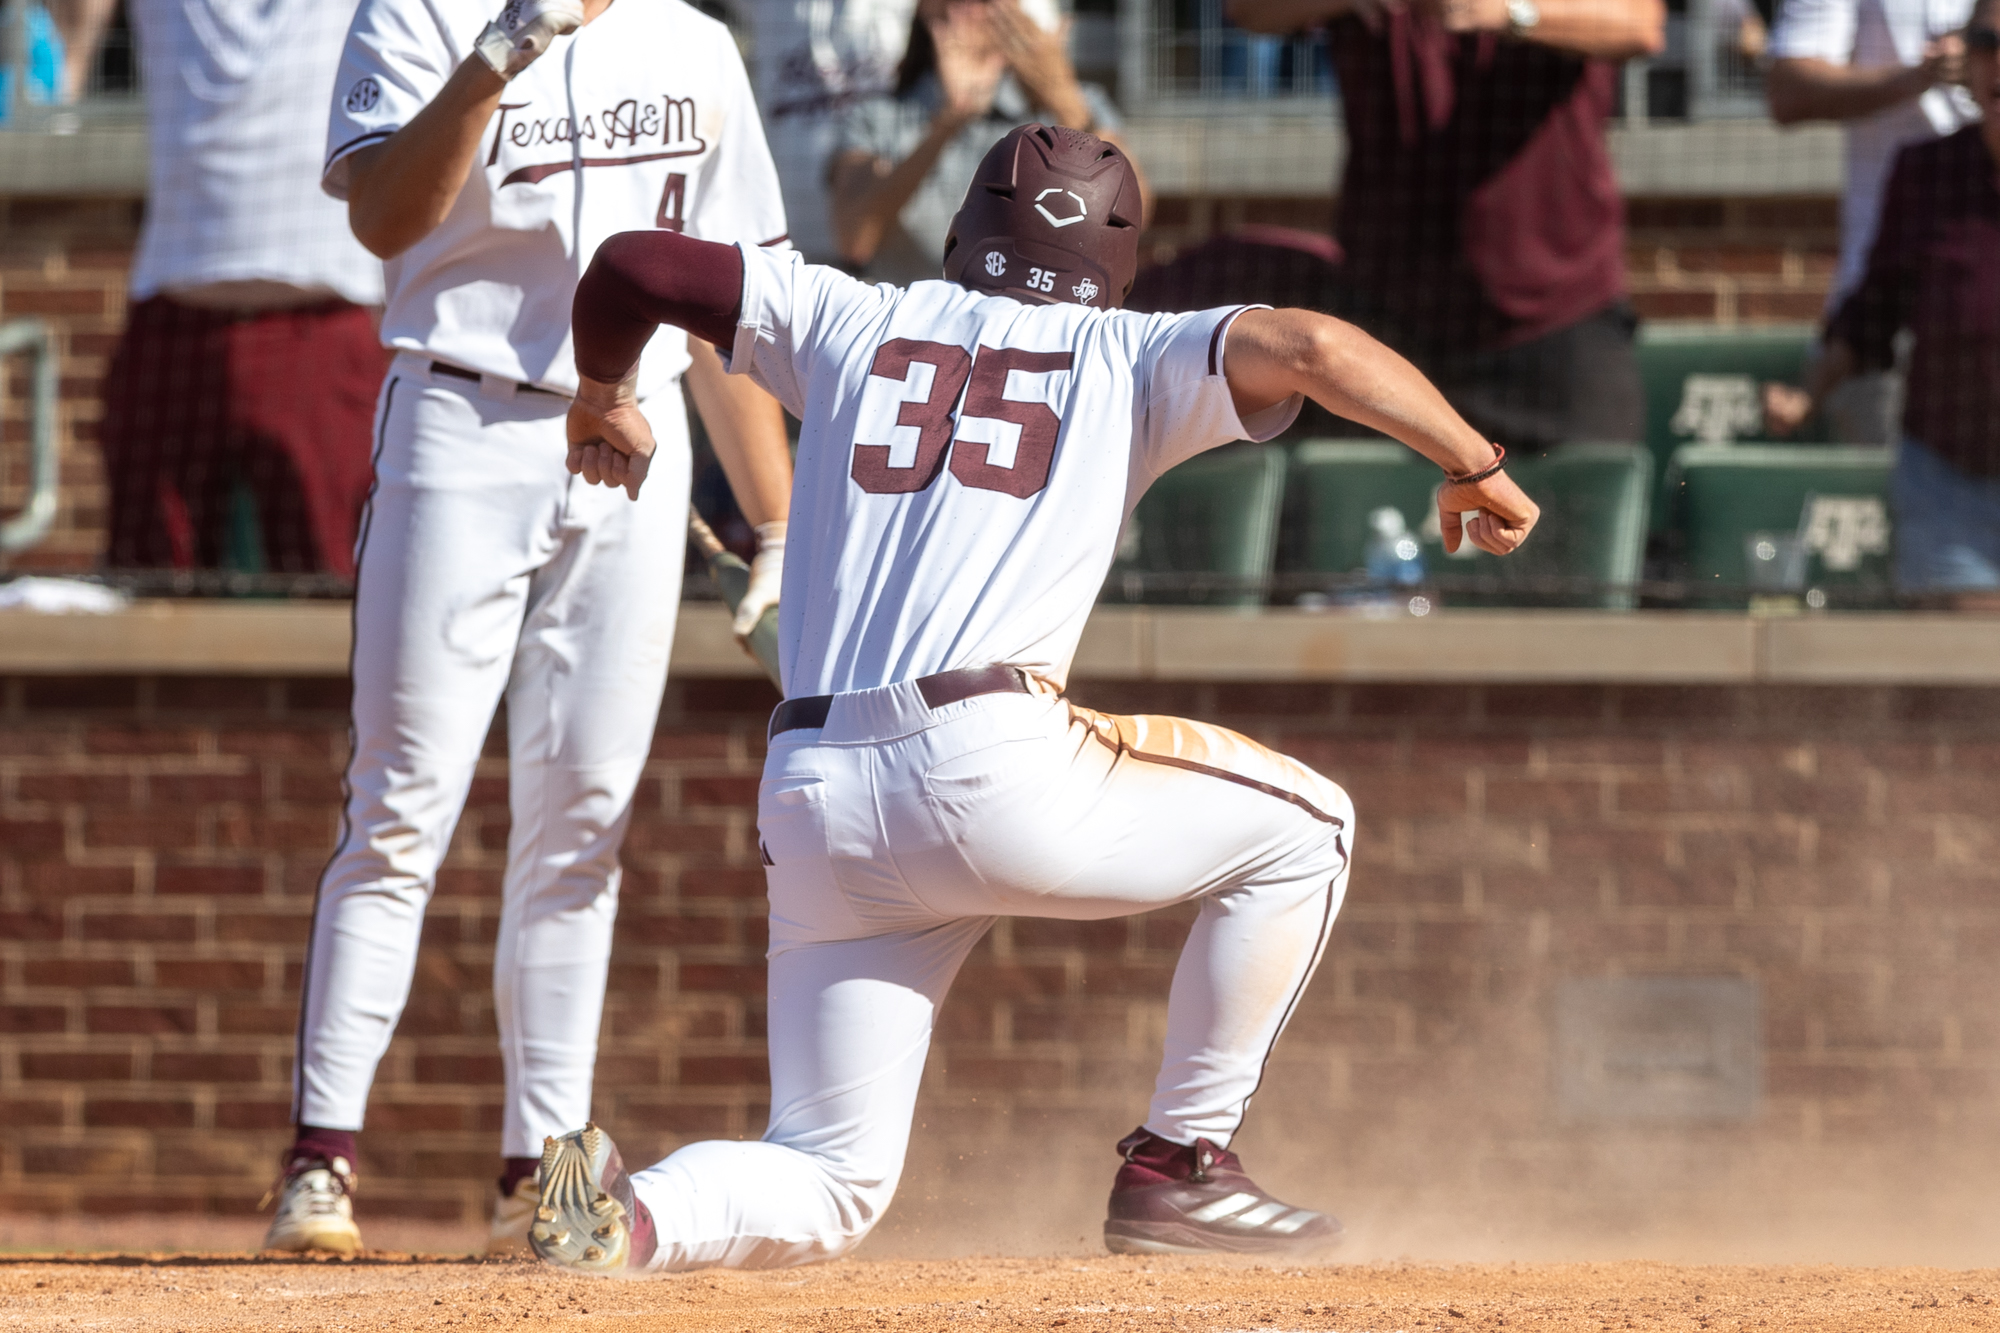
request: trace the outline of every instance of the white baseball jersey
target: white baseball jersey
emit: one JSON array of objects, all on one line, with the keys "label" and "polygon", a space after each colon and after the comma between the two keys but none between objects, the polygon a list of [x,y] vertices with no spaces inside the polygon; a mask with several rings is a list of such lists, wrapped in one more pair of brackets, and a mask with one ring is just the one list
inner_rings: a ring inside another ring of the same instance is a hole
[{"label": "white baseball jersey", "polygon": [[[1241,307],[1188,314],[1140,314],[1067,304],[1029,305],[940,281],[871,286],[802,259],[745,246],[744,292],[731,369],[749,374],[805,423],[797,458],[780,625],[781,664],[789,695],[799,696],[867,689],[963,666],[1008,662],[1058,684],[1064,680],[1124,519],[1150,482],[1178,462],[1234,439],[1268,440],[1292,422],[1301,403],[1296,397],[1240,421],[1222,370],[1227,328]],[[901,555],[921,540],[927,557],[919,564]]]},{"label": "white baseball jersey", "polygon": [[262,281],[327,292],[364,305],[382,300],[382,265],[353,238],[344,210],[317,190],[328,93],[354,6],[353,0],[280,0],[251,7],[219,0],[137,0],[129,12],[137,30],[150,128],[149,181],[146,216],[130,281],[134,300],[223,282]]},{"label": "white baseball jersey", "polygon": [[[506,87],[464,188],[441,226],[385,266],[388,292],[382,333],[388,346],[432,355],[462,367],[571,394],[577,386],[568,325],[575,282],[604,239],[643,220],[705,239],[775,246],[786,239],[780,191],[740,57],[726,28],[678,0],[617,0],[594,21],[562,38]],[[323,186],[333,196],[345,197],[349,154],[393,135],[439,92],[498,9],[497,0],[363,0],[350,31],[335,86]],[[650,343],[639,374],[642,398],[669,384],[687,365],[684,334],[666,328]]]}]

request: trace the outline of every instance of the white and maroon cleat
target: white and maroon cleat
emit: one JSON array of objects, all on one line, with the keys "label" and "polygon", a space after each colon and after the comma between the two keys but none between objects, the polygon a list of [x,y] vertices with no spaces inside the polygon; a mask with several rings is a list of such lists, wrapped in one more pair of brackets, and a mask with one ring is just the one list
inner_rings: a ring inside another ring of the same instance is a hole
[{"label": "white and maroon cleat", "polygon": [[360,1235],[352,1213],[351,1195],[355,1181],[352,1168],[346,1157],[327,1158],[299,1156],[287,1162],[282,1176],[264,1202],[276,1201],[276,1210],[264,1241],[264,1249],[299,1253],[318,1252],[352,1256],[361,1249]]},{"label": "white and maroon cleat", "polygon": [[1161,1138],[1141,1128],[1117,1145],[1125,1158],[1110,1198],[1104,1242],[1113,1253],[1201,1254],[1218,1252],[1306,1254],[1336,1244],[1343,1230],[1332,1216],[1282,1203],[1261,1189],[1243,1171],[1238,1157],[1203,1138],[1186,1147]]}]

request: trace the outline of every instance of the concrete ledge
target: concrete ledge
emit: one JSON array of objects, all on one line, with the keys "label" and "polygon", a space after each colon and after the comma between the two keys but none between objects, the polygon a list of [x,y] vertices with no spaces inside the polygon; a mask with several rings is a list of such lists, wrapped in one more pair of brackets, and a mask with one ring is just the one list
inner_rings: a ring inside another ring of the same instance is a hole
[{"label": "concrete ledge", "polygon": [[[1346,156],[1345,136],[1329,105],[1313,112],[1218,112],[1213,108],[1131,117],[1125,129],[1136,156],[1143,162],[1156,190],[1163,195],[1247,195],[1325,198],[1335,190]],[[1838,126],[1826,125],[1784,129],[1763,118],[1685,123],[1613,124],[1608,143],[1622,193],[1647,196],[1722,196],[1839,195],[1844,182],[1844,139]]]},{"label": "concrete ledge", "polygon": [[145,123],[136,120],[88,125],[69,135],[24,130],[0,132],[0,196],[40,196],[142,198],[148,189],[148,141]]},{"label": "concrete ledge", "polygon": [[[1297,611],[1246,612],[1104,606],[1092,615],[1073,670],[1078,678],[1280,681],[1377,681],[2000,685],[2000,617],[1915,614],[1758,617],[1736,614],[1655,612],[1461,611],[1384,620]],[[52,675],[158,674],[341,675],[348,669],[349,619],[346,603],[157,601],[112,616],[46,616],[0,612],[0,673]],[[674,651],[675,675],[754,677],[759,669],[734,643],[720,605],[694,602],[682,609]]]}]

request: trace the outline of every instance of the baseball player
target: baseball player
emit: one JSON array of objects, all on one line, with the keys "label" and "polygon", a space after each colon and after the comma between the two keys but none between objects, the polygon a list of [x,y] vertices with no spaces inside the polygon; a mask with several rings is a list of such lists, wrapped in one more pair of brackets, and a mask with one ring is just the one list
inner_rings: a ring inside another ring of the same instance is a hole
[{"label": "baseball player", "polygon": [[505,1070],[500,1194],[494,1212],[494,1248],[520,1243],[531,1214],[540,1143],[586,1118],[619,879],[617,854],[660,701],[675,624],[688,500],[689,447],[679,380],[684,371],[762,549],[738,618],[745,633],[776,597],[790,467],[780,408],[745,378],[726,379],[714,351],[671,329],[648,341],[626,388],[659,430],[661,476],[634,502],[578,481],[565,470],[564,415],[576,386],[567,325],[575,280],[606,236],[635,227],[771,246],[785,238],[780,193],[736,47],[724,27],[677,0],[515,0],[494,19],[487,0],[362,0],[337,79],[324,178],[365,245],[388,260],[383,339],[394,352],[375,421],[375,482],[360,535],[353,658],[353,751],[342,835],[320,885],[304,979],[296,1072],[296,1135],[267,1243],[275,1248],[353,1250],[359,1243],[348,1200],[367,1091],[408,996],[423,916],[498,702],[507,701],[511,822],[494,972],[494,1006]]},{"label": "baseball player", "polygon": [[804,420],[797,467],[779,642],[789,696],[773,714],[758,816],[770,900],[769,1031],[772,1119],[761,1142],[698,1142],[629,1177],[610,1139],[593,1124],[546,1145],[532,1246],[546,1260],[573,1269],[784,1265],[846,1253],[881,1217],[897,1183],[935,1012],[968,950],[1000,914],[1097,920],[1197,900],[1201,904],[1170,990],[1165,1057],[1146,1122],[1125,1139],[1104,1235],[1116,1252],[1285,1251],[1326,1244],[1339,1223],[1271,1197],[1227,1149],[1322,951],[1346,886],[1355,824],[1347,794],[1307,767],[1221,728],[1175,718],[1106,716],[1065,702],[1062,683],[1126,515],[1150,482],[1181,460],[1236,438],[1270,439],[1294,417],[1304,396],[1400,439],[1445,469],[1438,502],[1445,541],[1505,554],[1525,540],[1538,512],[1501,469],[1502,459],[1409,364],[1352,327],[1316,313],[1250,307],[1151,316],[1118,311],[1136,271],[1138,189],[1123,153],[1082,131],[1033,125],[1009,133],[983,161],[947,239],[943,280],[873,287],[791,256],[655,233],[614,237],[579,286],[574,314],[580,389],[569,419],[572,467],[588,480],[637,487],[659,454],[630,377],[657,320],[712,341]]}]

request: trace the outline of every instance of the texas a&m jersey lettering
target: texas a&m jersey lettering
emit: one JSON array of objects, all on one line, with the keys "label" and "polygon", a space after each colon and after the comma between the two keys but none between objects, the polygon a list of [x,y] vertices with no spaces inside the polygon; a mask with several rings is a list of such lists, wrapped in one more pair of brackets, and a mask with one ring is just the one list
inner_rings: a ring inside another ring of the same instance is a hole
[{"label": "texas a&m jersey lettering", "polygon": [[1052,468],[1061,419],[1043,398],[1019,396],[1035,392],[1033,384],[1012,381],[1011,376],[1044,376],[1072,369],[1073,353],[978,347],[976,356],[960,346],[899,337],[881,345],[872,360],[857,419],[850,476],[868,494],[908,494],[924,491],[936,480],[949,453],[951,474],[961,485],[1026,499],[1045,488]]},{"label": "texas a&m jersey lettering", "polygon": [[548,148],[563,152],[561,158],[511,166],[499,183],[501,188],[518,183],[532,184],[575,168],[579,161],[567,150],[571,144],[591,144],[613,153],[622,145],[632,149],[647,149],[618,156],[584,156],[579,160],[584,168],[618,167],[672,158],[700,156],[710,147],[700,131],[695,98],[664,95],[643,102],[630,98],[573,122],[568,114],[539,115],[533,102],[501,103],[492,145],[485,164],[490,168],[499,163],[505,148],[510,156],[545,156]]}]

